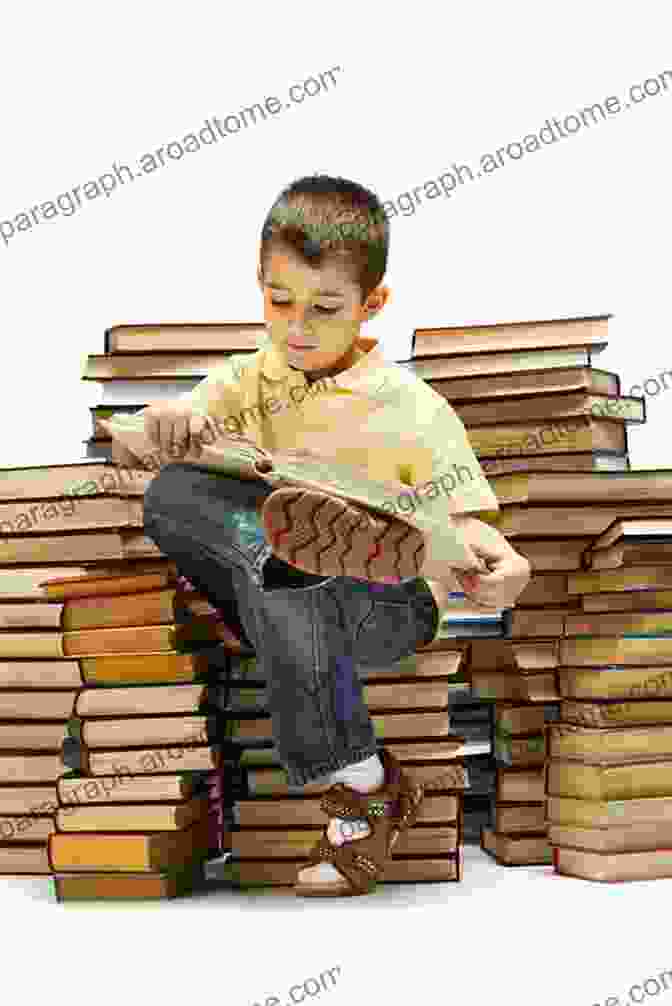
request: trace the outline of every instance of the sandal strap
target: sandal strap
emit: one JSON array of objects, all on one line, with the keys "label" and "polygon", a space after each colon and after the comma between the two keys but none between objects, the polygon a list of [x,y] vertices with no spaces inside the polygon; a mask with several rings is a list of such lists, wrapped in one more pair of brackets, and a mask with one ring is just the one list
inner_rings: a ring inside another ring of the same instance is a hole
[{"label": "sandal strap", "polygon": [[363,819],[385,817],[393,819],[400,815],[399,801],[385,794],[375,794],[369,795],[357,793],[343,784],[339,783],[331,787],[322,798],[320,804],[320,809],[330,817],[339,817],[345,819]]},{"label": "sandal strap", "polygon": [[308,867],[325,861],[333,865],[359,894],[373,889],[382,875],[383,871],[381,864],[375,861],[368,851],[358,849],[359,842],[351,842],[338,847],[330,845],[325,833],[312,851],[307,862]]}]

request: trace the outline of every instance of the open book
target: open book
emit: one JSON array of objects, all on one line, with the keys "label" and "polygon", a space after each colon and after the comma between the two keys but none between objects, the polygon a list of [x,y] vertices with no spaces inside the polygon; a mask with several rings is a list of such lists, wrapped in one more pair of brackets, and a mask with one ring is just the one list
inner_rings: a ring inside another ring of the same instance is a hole
[{"label": "open book", "polygon": [[350,501],[366,510],[392,518],[389,504],[394,505],[394,517],[419,530],[426,538],[431,535],[442,559],[451,567],[470,572],[488,573],[488,567],[483,563],[476,568],[460,532],[451,521],[444,499],[423,497],[421,505],[412,512],[402,511],[395,505],[399,495],[413,493],[413,487],[391,480],[372,479],[364,467],[343,463],[306,448],[269,451],[240,434],[220,432],[214,442],[175,457],[159,448],[146,436],[143,414],[120,414],[98,423],[106,432],[139,459],[141,465],[156,471],[168,464],[179,462],[241,479],[265,481],[274,488],[296,487],[323,492]]}]

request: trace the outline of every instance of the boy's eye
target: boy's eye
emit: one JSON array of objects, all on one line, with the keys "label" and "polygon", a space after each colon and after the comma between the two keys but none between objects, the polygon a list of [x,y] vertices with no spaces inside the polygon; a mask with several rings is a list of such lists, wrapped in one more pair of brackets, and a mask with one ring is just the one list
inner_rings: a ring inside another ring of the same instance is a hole
[{"label": "boy's eye", "polygon": [[[327,308],[319,305],[315,305],[317,311],[321,313],[333,314],[338,312],[341,308]],[[290,306],[290,302],[279,301],[271,300],[271,305],[278,307],[286,307]]]}]

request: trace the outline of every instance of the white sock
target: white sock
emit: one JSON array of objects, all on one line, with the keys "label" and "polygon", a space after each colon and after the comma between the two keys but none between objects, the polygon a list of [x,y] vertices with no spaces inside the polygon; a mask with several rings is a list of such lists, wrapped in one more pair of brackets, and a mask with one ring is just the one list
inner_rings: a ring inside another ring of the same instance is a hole
[{"label": "white sock", "polygon": [[[345,767],[329,775],[327,780],[331,784],[342,783],[357,792],[365,794],[380,787],[383,783],[385,775],[383,765],[377,753],[363,761]],[[329,821],[328,836],[331,845],[340,846],[350,841],[366,837],[371,830],[366,819],[347,820],[339,818],[334,818]],[[342,880],[343,876],[332,864],[323,862],[312,868],[316,871],[316,880],[326,882]]]}]

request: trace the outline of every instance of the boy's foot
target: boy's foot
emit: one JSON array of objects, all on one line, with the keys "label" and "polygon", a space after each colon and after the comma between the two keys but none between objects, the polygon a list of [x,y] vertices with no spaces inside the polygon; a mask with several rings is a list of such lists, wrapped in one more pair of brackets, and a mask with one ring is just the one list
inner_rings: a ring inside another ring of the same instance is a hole
[{"label": "boy's foot", "polygon": [[348,577],[382,583],[395,583],[419,576],[425,557],[425,545],[422,533],[402,521],[373,513],[360,506],[322,492],[293,488],[275,490],[265,501],[261,513],[264,529],[274,554],[285,562],[309,573],[323,576]]}]

